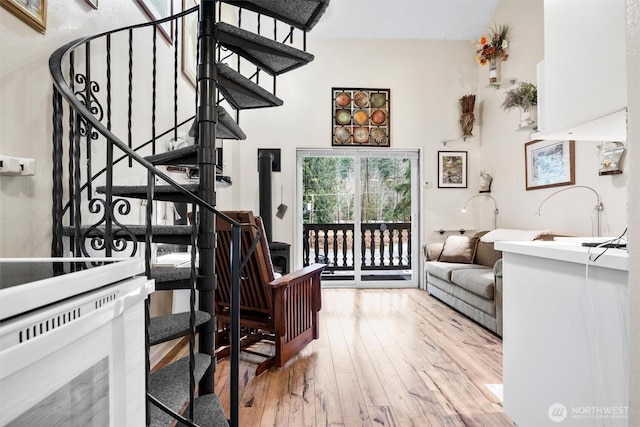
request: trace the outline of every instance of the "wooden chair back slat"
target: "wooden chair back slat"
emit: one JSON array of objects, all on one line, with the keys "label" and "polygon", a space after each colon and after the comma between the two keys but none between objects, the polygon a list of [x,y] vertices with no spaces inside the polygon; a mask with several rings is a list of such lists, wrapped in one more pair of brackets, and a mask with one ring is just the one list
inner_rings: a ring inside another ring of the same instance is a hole
[{"label": "wooden chair back slat", "polygon": [[[273,303],[271,293],[265,288],[265,284],[273,280],[273,271],[269,271],[270,262],[266,263],[264,257],[264,249],[265,245],[268,254],[268,245],[263,230],[259,231],[256,227],[260,228],[253,214],[248,211],[225,212],[224,213],[241,224],[241,260],[248,260],[240,272],[241,279],[240,284],[240,304],[241,310],[251,311],[269,314],[273,312]],[[221,309],[227,309],[230,305],[230,290],[231,274],[230,270],[231,226],[218,217],[217,224],[218,246],[216,253],[216,269],[218,277],[216,296],[216,304]],[[253,254],[247,258],[250,248],[260,231],[260,238]]]}]

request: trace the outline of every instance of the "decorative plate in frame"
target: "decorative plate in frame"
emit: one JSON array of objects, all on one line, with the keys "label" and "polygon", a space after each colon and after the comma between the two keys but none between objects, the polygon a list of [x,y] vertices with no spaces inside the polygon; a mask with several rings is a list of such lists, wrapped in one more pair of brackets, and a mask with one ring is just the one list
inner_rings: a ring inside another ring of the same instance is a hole
[{"label": "decorative plate in frame", "polygon": [[369,146],[390,147],[390,89],[344,88],[332,88],[332,127],[333,131],[332,146]]}]

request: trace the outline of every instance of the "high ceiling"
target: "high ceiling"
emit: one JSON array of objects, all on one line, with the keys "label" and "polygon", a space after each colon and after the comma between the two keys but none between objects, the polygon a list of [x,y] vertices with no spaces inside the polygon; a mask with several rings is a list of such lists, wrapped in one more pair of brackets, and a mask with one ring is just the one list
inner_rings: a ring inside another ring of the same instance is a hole
[{"label": "high ceiling", "polygon": [[491,25],[490,21],[499,0],[331,0],[325,14],[310,34],[314,37],[324,38],[403,39],[428,39],[471,40],[479,38],[486,28]]}]

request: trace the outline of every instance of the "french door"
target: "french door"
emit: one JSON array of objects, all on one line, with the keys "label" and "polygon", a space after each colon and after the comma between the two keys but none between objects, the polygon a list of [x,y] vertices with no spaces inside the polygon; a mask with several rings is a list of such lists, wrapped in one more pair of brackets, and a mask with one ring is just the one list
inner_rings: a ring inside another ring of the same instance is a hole
[{"label": "french door", "polygon": [[319,262],[327,264],[323,280],[323,286],[399,287],[417,287],[419,274],[418,189],[418,151],[396,150],[337,149],[327,150],[302,149],[297,151],[297,231],[298,241],[302,241],[302,257],[303,265]]}]

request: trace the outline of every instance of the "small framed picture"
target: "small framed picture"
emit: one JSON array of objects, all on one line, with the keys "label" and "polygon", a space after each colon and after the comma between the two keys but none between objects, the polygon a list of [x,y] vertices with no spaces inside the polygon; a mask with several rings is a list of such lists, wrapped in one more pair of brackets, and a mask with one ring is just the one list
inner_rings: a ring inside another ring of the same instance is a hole
[{"label": "small framed picture", "polygon": [[45,33],[46,28],[47,6],[47,0],[0,0],[0,4],[20,19],[41,33]]},{"label": "small framed picture", "polygon": [[538,189],[558,186],[571,185],[575,184],[575,164],[574,141],[560,141],[534,140],[525,144],[525,160],[526,190]]},{"label": "small framed picture", "polygon": [[[196,88],[197,70],[197,30],[199,13],[197,12],[185,15],[182,19],[182,72],[191,84]],[[186,11],[194,7],[199,5],[199,0],[183,0],[183,11]]]},{"label": "small framed picture", "polygon": [[438,188],[467,188],[467,151],[438,151]]},{"label": "small framed picture", "polygon": [[[173,14],[173,10],[172,6],[173,2],[172,0],[137,0],[147,15],[154,21],[162,19],[170,16]],[[171,20],[158,25],[157,27],[165,38],[170,44],[173,44],[173,20]]]}]

